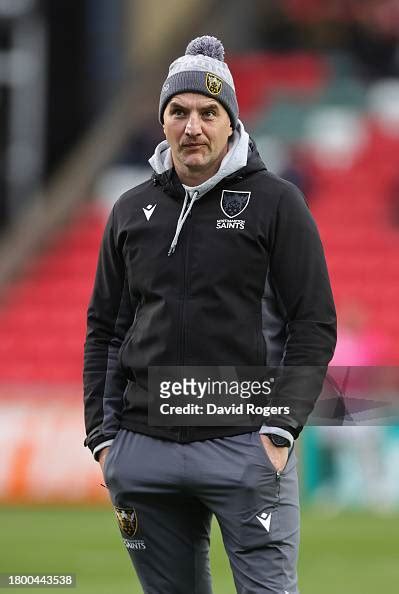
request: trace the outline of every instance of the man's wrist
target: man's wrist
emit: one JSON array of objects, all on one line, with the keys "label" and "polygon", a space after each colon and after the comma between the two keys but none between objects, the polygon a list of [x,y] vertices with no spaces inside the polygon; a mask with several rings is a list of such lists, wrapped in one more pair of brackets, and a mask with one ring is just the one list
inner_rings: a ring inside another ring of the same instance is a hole
[{"label": "man's wrist", "polygon": [[290,444],[289,440],[284,437],[274,434],[266,434],[266,436],[273,445],[278,448],[286,448],[290,449]]},{"label": "man's wrist", "polygon": [[289,447],[292,447],[294,443],[294,438],[292,434],[287,430],[280,427],[275,427],[264,425],[263,424],[259,431],[260,434],[265,435],[276,435],[286,439],[289,443]]}]

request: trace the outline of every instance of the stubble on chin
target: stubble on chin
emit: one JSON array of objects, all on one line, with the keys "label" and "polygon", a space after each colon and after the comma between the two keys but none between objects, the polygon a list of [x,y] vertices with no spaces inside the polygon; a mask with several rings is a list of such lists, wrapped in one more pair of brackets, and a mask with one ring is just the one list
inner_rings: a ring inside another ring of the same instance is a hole
[{"label": "stubble on chin", "polygon": [[203,167],[207,165],[208,160],[208,156],[207,151],[200,150],[198,153],[189,153],[183,150],[180,154],[180,162],[187,167],[192,168]]}]

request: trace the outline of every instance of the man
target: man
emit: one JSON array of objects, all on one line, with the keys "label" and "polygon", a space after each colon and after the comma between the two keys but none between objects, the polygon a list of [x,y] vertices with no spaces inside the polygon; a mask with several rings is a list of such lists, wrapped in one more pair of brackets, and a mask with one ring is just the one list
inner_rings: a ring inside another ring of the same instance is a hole
[{"label": "man", "polygon": [[[336,337],[335,312],[321,243],[313,220],[301,193],[291,184],[268,172],[239,118],[233,79],[225,61],[222,43],[206,35],[190,42],[185,55],[172,63],[160,97],[159,117],[166,137],[149,161],[154,171],[152,179],[125,193],[115,204],[105,229],[92,299],[89,307],[84,376],[87,442],[103,469],[124,541],[146,594],[211,594],[208,553],[211,515],[217,516],[238,593],[297,593],[296,565],[299,537],[298,490],[293,446],[319,394],[326,367],[332,356]],[[148,421],[149,370],[156,366],[264,366],[269,364],[281,369],[271,403],[289,405],[289,413],[262,418],[256,428],[233,426],[158,426]],[[306,370],[316,365],[316,372],[294,373],[289,370]]]}]

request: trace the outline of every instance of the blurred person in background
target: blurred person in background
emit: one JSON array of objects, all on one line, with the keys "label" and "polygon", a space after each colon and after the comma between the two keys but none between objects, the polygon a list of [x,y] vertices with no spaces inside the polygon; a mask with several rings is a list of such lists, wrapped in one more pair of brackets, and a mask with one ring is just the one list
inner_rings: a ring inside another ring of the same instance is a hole
[{"label": "blurred person in background", "polygon": [[[327,366],[333,354],[336,338],[336,315],[323,250],[316,227],[300,191],[294,185],[268,172],[239,118],[233,78],[225,61],[223,45],[215,37],[205,36],[189,42],[185,55],[173,61],[161,90],[159,116],[166,137],[149,161],[154,171],[151,179],[125,193],[115,204],[104,233],[92,298],[89,306],[84,368],[86,443],[101,465],[125,544],[145,592],[168,594],[212,594],[208,549],[212,514],[219,522],[238,593],[298,593],[296,568],[299,542],[299,503],[294,440],[298,437],[319,394]],[[148,369],[167,365],[257,366],[276,365],[287,371],[287,377],[272,391],[272,404],[289,405],[289,413],[260,418],[256,428],[232,426],[154,426],[148,422]],[[317,366],[314,380],[304,388],[288,372],[290,366]]]},{"label": "blurred person in background", "polygon": [[[369,81],[386,77],[395,77],[399,75],[399,4],[397,0],[358,0],[353,2],[349,8],[349,14],[347,34],[348,48],[356,57],[359,63],[361,74]],[[348,7],[342,8],[344,14]]]},{"label": "blurred person in background", "polygon": [[260,47],[265,47],[271,50],[285,52],[295,49],[302,50],[306,47],[312,51],[316,49],[323,51],[336,48],[345,49],[356,59],[359,74],[368,82],[385,77],[393,77],[399,75],[399,2],[395,0],[331,0],[327,3],[316,0],[254,0],[256,7],[256,17],[253,24],[254,35]]},{"label": "blurred person in background", "polygon": [[280,175],[282,178],[292,183],[299,188],[302,193],[306,196],[306,200],[308,205],[310,204],[310,200],[309,196],[312,195],[314,187],[314,183],[307,158],[299,147],[291,147],[288,151],[288,160],[286,166],[281,170]]}]

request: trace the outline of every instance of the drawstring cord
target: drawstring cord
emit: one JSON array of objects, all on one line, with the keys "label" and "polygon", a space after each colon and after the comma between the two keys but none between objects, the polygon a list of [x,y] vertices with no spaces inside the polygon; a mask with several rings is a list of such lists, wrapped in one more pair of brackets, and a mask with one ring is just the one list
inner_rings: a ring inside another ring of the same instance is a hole
[{"label": "drawstring cord", "polygon": [[199,197],[199,192],[197,189],[194,193],[187,208],[187,204],[189,196],[189,193],[186,189],[184,201],[180,214],[179,218],[177,222],[176,231],[168,252],[168,256],[171,256],[175,251],[180,233],[183,226],[191,210],[194,203]]}]

